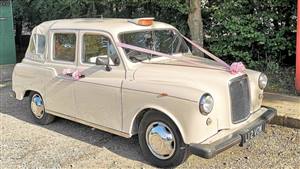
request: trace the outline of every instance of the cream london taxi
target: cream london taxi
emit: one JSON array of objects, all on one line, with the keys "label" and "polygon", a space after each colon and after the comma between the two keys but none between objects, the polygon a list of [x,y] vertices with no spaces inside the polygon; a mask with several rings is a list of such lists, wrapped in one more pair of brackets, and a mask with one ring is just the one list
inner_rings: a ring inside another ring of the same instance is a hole
[{"label": "cream london taxi", "polygon": [[29,97],[29,107],[36,122],[42,124],[49,124],[58,116],[127,138],[137,134],[142,152],[146,160],[157,167],[169,167],[176,166],[184,162],[190,153],[205,158],[210,158],[236,144],[243,145],[251,139],[265,130],[266,124],[276,115],[276,109],[262,106],[263,91],[267,84],[267,77],[262,73],[248,69],[235,73],[230,73],[220,62],[210,59],[193,55],[190,48],[192,45],[171,25],[155,21],[151,18],[129,19],[71,19],[48,21],[37,26],[33,29],[29,46],[21,63],[16,64],[13,72],[12,87],[12,95],[21,101],[24,97]]}]

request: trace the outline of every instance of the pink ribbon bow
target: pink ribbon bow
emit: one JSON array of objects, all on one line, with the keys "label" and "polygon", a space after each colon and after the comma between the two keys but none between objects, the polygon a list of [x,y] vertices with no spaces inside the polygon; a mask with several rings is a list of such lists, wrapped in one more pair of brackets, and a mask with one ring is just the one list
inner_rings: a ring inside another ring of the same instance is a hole
[{"label": "pink ribbon bow", "polygon": [[81,76],[81,73],[77,70],[73,72],[72,75],[73,79],[75,80],[79,80]]},{"label": "pink ribbon bow", "polygon": [[230,73],[232,74],[236,74],[241,73],[245,71],[245,67],[242,62],[235,62],[233,63],[232,63],[229,69],[230,69]]},{"label": "pink ribbon bow", "polygon": [[62,73],[64,75],[68,75],[73,76],[71,77],[75,80],[79,80],[81,76],[82,76],[80,71],[76,70],[74,71],[71,69],[64,69]]}]

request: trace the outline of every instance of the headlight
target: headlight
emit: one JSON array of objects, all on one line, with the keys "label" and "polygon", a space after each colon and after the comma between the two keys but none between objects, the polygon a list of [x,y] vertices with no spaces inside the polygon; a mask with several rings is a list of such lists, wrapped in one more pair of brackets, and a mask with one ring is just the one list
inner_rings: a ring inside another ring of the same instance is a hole
[{"label": "headlight", "polygon": [[261,73],[258,80],[258,84],[260,89],[264,89],[267,85],[268,78],[267,77],[264,73]]},{"label": "headlight", "polygon": [[203,95],[200,99],[199,108],[201,113],[205,115],[209,114],[212,110],[214,105],[214,101],[211,95],[207,93]]}]

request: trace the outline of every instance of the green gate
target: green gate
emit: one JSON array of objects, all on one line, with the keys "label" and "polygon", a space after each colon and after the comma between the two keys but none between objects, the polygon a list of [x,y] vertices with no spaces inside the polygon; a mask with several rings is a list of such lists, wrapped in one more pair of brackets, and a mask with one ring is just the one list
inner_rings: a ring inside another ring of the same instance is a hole
[{"label": "green gate", "polygon": [[12,64],[16,63],[16,55],[15,44],[13,28],[13,22],[12,5],[11,0],[0,0],[0,65],[3,64]]}]

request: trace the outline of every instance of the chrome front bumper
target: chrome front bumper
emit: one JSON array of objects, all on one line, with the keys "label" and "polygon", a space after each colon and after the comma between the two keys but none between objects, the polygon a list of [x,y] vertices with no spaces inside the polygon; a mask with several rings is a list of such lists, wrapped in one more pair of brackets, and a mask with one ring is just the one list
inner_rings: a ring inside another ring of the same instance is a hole
[{"label": "chrome front bumper", "polygon": [[190,150],[192,154],[208,159],[213,157],[223,151],[237,144],[241,144],[243,140],[242,134],[243,135],[251,130],[256,126],[262,124],[263,126],[274,118],[277,112],[276,109],[268,107],[263,107],[267,109],[266,111],[255,120],[230,134],[209,144],[190,144]]}]

